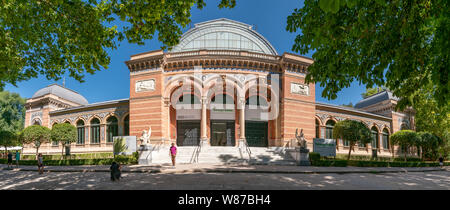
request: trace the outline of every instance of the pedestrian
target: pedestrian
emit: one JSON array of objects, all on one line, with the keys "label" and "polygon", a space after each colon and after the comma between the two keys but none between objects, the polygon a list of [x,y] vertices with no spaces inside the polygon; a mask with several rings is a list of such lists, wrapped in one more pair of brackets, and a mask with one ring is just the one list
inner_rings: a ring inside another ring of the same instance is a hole
[{"label": "pedestrian", "polygon": [[170,148],[169,154],[171,157],[173,167],[174,165],[175,167],[175,162],[177,151],[177,149],[174,143],[172,143],[172,146]]},{"label": "pedestrian", "polygon": [[441,168],[442,168],[444,164],[443,165],[443,160],[444,160],[443,156],[440,156],[439,159],[439,164]]},{"label": "pedestrian", "polygon": [[38,164],[38,168],[39,174],[43,174],[44,167],[42,153],[39,153],[37,159]]},{"label": "pedestrian", "polygon": [[111,181],[120,181],[121,175],[121,167],[123,167],[119,164],[115,162],[113,162],[110,168],[111,176]]},{"label": "pedestrian", "polygon": [[10,151],[7,156],[8,162],[8,169],[10,169],[12,165],[12,154]]},{"label": "pedestrian", "polygon": [[19,151],[16,151],[15,157],[16,161],[16,166],[18,169],[19,165],[20,155]]}]

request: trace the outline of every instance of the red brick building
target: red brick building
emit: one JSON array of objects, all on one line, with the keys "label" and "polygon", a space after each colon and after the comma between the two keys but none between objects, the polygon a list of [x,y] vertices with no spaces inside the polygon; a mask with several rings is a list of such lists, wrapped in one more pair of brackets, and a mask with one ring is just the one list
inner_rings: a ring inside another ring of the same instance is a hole
[{"label": "red brick building", "polygon": [[[371,149],[377,149],[380,155],[390,155],[389,135],[403,127],[414,129],[414,110],[409,110],[400,113],[393,111],[398,99],[387,91],[378,93],[357,103],[354,108],[318,103],[315,99],[315,84],[305,84],[305,78],[308,67],[313,63],[313,59],[288,53],[279,54],[265,38],[246,24],[226,19],[218,19],[197,24],[182,36],[179,44],[168,52],[157,50],[130,56],[130,60],[125,62],[130,74],[130,97],[126,99],[89,104],[85,98],[76,92],[58,85],[51,85],[38,91],[26,104],[27,109],[25,126],[36,124],[52,127],[56,123],[70,123],[78,128],[78,142],[72,145],[72,152],[93,152],[112,151],[112,136],[136,136],[139,140],[144,130],[151,128],[150,144],[166,144],[175,143],[179,146],[191,146],[200,145],[238,147],[246,142],[251,147],[287,147],[295,136],[296,129],[302,129],[312,149],[312,138],[330,138],[333,126],[338,120],[351,119],[363,121],[374,134],[374,143],[367,145],[360,145],[355,153],[360,154],[371,154]],[[61,145],[49,143],[41,147],[42,153],[57,153],[61,151]],[[338,140],[337,145],[337,153],[347,153],[345,142]],[[27,145],[24,152],[33,153],[32,145]]]}]

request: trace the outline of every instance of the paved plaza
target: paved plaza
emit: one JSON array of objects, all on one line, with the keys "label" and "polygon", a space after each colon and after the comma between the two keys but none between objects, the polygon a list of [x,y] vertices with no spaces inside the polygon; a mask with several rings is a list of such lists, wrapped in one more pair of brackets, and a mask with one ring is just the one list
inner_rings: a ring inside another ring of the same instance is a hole
[{"label": "paved plaza", "polygon": [[[128,166],[124,168],[123,179],[119,182],[110,182],[107,166],[73,167],[50,167],[48,171],[41,175],[34,171],[32,166],[26,167],[22,165],[21,170],[0,170],[0,189],[4,190],[19,189],[83,190],[136,189],[163,190],[299,190],[310,189],[319,190],[323,189],[364,190],[399,190],[403,189],[410,190],[450,190],[450,173],[449,169],[442,170],[435,168],[383,168],[327,167],[269,166],[204,166],[181,165],[174,168],[167,166],[159,166],[160,170],[152,171],[150,166],[146,171],[141,167]],[[153,165],[153,169],[158,167]],[[4,168],[5,164],[0,166]]]}]

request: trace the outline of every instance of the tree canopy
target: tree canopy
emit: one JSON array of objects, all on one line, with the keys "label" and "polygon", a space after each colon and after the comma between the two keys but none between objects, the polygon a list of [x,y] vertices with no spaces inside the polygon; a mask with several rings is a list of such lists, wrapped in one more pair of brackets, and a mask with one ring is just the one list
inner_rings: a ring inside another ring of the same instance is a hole
[{"label": "tree canopy", "polygon": [[404,160],[407,161],[406,157],[408,148],[410,148],[414,146],[419,146],[421,141],[421,138],[419,134],[411,130],[402,130],[395,132],[391,137],[391,144],[400,146],[402,148],[404,156]]},{"label": "tree canopy", "polygon": [[50,137],[52,141],[59,142],[63,145],[62,150],[62,158],[64,155],[64,151],[65,145],[70,144],[77,141],[77,131],[76,127],[68,123],[61,123],[53,126],[50,133]]},{"label": "tree canopy", "polygon": [[382,0],[371,1],[361,0],[305,0],[303,8],[297,9],[288,17],[286,29],[291,32],[301,31],[296,38],[292,50],[304,54],[314,51],[313,57],[315,61],[308,69],[307,82],[319,82],[324,89],[321,96],[331,99],[336,99],[338,91],[349,86],[355,80],[369,88],[376,85],[380,86],[385,84],[394,94],[401,97],[397,108],[403,108],[412,104],[416,91],[429,84],[433,84],[433,97],[441,108],[450,102],[449,68],[450,54],[450,2],[446,0],[394,0],[390,1]]},{"label": "tree canopy", "polygon": [[34,144],[36,148],[36,154],[38,154],[39,149],[42,144],[49,141],[51,136],[51,130],[48,128],[44,126],[38,125],[31,125],[33,126],[29,126],[24,129],[21,136],[23,144],[27,144],[34,143]]},{"label": "tree canopy", "polygon": [[14,133],[18,132],[22,130],[24,126],[25,113],[25,109],[24,105],[26,100],[16,93],[11,93],[7,91],[2,91],[4,92],[0,92],[0,131],[9,131]]},{"label": "tree canopy", "polygon": [[337,122],[333,128],[333,138],[336,139],[341,139],[344,141],[349,141],[349,149],[348,158],[346,159],[350,159],[351,152],[353,148],[357,142],[360,143],[365,144],[370,143],[372,139],[370,130],[361,122],[352,120],[345,120]]},{"label": "tree canopy", "polygon": [[443,143],[442,139],[435,135],[431,133],[427,132],[418,132],[419,137],[420,135],[420,140],[418,144],[419,147],[420,145],[422,160],[426,157],[431,159],[434,160],[438,158],[438,151],[439,147],[443,145]]},{"label": "tree canopy", "polygon": [[[151,39],[157,34],[158,40],[162,42],[164,48],[173,46],[177,44],[182,33],[181,28],[189,25],[191,15],[190,10],[194,5],[201,10],[206,5],[204,0],[183,0],[147,1],[113,0],[109,1],[99,0],[74,0],[70,1],[60,0],[44,0],[28,1],[10,0],[0,2],[0,90],[8,83],[15,85],[18,81],[27,80],[40,74],[44,75],[49,79],[59,79],[67,70],[74,79],[82,82],[86,72],[91,74],[109,66],[110,58],[106,50],[110,49],[115,50],[121,41],[125,39],[131,43],[143,44],[145,40]],[[218,8],[232,8],[236,4],[236,0],[221,0]],[[118,27],[115,23],[117,19],[126,23],[122,27]]]},{"label": "tree canopy", "polygon": [[20,144],[18,140],[18,135],[15,133],[10,131],[0,130],[0,146],[4,147],[5,149],[5,153],[7,153],[7,147],[16,146],[17,146]]}]

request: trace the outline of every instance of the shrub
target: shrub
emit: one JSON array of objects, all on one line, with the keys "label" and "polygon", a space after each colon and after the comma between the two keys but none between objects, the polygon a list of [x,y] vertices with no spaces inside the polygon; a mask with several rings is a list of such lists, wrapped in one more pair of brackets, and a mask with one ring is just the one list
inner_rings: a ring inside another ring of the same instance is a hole
[{"label": "shrub", "polygon": [[311,152],[309,154],[310,161],[315,161],[320,160],[320,154],[319,153]]}]

